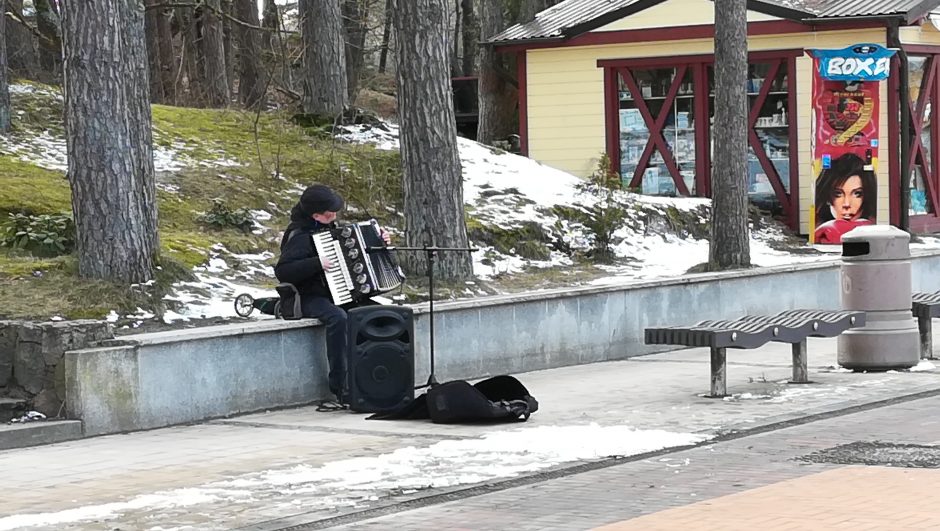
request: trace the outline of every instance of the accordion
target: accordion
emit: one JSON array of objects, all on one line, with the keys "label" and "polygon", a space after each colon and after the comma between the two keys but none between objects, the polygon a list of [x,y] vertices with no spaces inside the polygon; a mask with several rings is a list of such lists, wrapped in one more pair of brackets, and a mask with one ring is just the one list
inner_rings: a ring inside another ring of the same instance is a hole
[{"label": "accordion", "polygon": [[333,267],[324,273],[333,303],[340,305],[363,300],[398,288],[405,278],[391,250],[377,248],[386,246],[375,220],[365,222],[332,227],[328,230],[319,232],[312,235],[314,246],[319,256],[333,262]]}]

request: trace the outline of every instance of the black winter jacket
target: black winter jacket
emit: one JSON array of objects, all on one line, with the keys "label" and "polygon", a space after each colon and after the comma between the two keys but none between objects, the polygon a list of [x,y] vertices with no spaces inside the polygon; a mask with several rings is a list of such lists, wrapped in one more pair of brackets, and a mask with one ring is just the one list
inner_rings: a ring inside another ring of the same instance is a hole
[{"label": "black winter jacket", "polygon": [[291,222],[285,231],[280,245],[281,253],[279,260],[275,268],[275,275],[279,281],[294,284],[302,298],[317,296],[330,298],[322,265],[312,241],[311,235],[322,230],[326,230],[330,227],[312,219],[302,212],[298,205],[291,210]]}]

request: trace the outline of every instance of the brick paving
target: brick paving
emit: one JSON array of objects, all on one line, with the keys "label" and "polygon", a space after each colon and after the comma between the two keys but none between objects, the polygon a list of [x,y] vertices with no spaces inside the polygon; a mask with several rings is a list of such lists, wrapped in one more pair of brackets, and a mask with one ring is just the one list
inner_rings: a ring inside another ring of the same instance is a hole
[{"label": "brick paving", "polygon": [[[380,492],[353,505],[323,506],[322,496],[297,489],[282,493],[263,492],[244,499],[221,499],[186,507],[127,507],[109,519],[68,519],[70,512],[125,502],[175,489],[201,488],[213,482],[299,466],[315,467],[343,459],[382,455],[410,446],[422,448],[443,440],[474,438],[496,431],[542,426],[621,425],[688,433],[723,434],[857,406],[905,394],[940,391],[940,371],[855,374],[835,371],[835,340],[810,341],[810,385],[791,386],[784,383],[790,374],[790,346],[773,344],[758,350],[729,352],[729,391],[736,395],[724,401],[701,397],[708,389],[708,350],[692,349],[623,361],[564,368],[517,375],[540,401],[541,409],[524,425],[480,426],[445,426],[422,422],[364,421],[365,415],[314,412],[311,407],[269,412],[195,425],[81,440],[40,447],[0,452],[0,530],[5,516],[50,513],[64,519],[59,523],[28,527],[34,529],[267,529],[320,521],[314,526],[348,529],[584,529],[611,524],[839,468],[835,465],[799,463],[791,458],[859,439],[917,443],[940,442],[940,425],[920,412],[940,405],[940,399],[918,400],[638,461],[566,476],[535,477],[526,484],[451,502],[439,497],[429,506],[404,511],[398,504],[453,491],[456,499],[470,485],[412,493]],[[385,510],[386,516],[363,512]]]},{"label": "brick paving", "polygon": [[940,529],[940,469],[910,469],[853,466],[830,470],[660,512],[596,528],[597,531],[672,531],[678,529],[721,529],[727,531],[814,529],[891,530],[895,531]]},{"label": "brick paving", "polygon": [[[852,467],[796,461],[797,457],[857,440],[940,444],[940,418],[923,413],[940,409],[940,398],[929,398],[796,426],[649,459],[480,496],[333,527],[328,529],[454,530],[459,529],[526,530],[573,530],[599,528],[606,531],[659,529],[674,530],[741,529],[771,531],[794,529],[940,529],[940,511],[936,510],[940,489],[940,470]],[[910,527],[876,525],[896,521]],[[895,488],[890,497],[883,494]]]}]

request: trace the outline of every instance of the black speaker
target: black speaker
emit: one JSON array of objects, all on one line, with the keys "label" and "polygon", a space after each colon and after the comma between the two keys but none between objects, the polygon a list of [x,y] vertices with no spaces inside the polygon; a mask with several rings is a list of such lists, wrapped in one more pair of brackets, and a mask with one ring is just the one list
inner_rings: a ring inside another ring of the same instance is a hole
[{"label": "black speaker", "polygon": [[414,400],[414,325],[412,308],[399,306],[366,306],[349,310],[347,321],[347,374],[348,402],[351,410],[359,412],[379,412],[399,409]]}]

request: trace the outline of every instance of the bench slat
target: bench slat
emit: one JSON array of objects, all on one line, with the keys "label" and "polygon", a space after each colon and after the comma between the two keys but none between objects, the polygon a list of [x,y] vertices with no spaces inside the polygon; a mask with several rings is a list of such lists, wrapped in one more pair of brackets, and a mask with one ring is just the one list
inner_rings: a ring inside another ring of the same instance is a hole
[{"label": "bench slat", "polygon": [[733,320],[716,320],[702,321],[690,326],[679,326],[648,328],[644,332],[645,344],[668,344],[694,347],[731,348],[746,349],[759,347],[768,342],[798,343],[809,337],[835,337],[849,328],[865,326],[865,313],[857,311],[789,310],[771,316],[749,315]]}]

